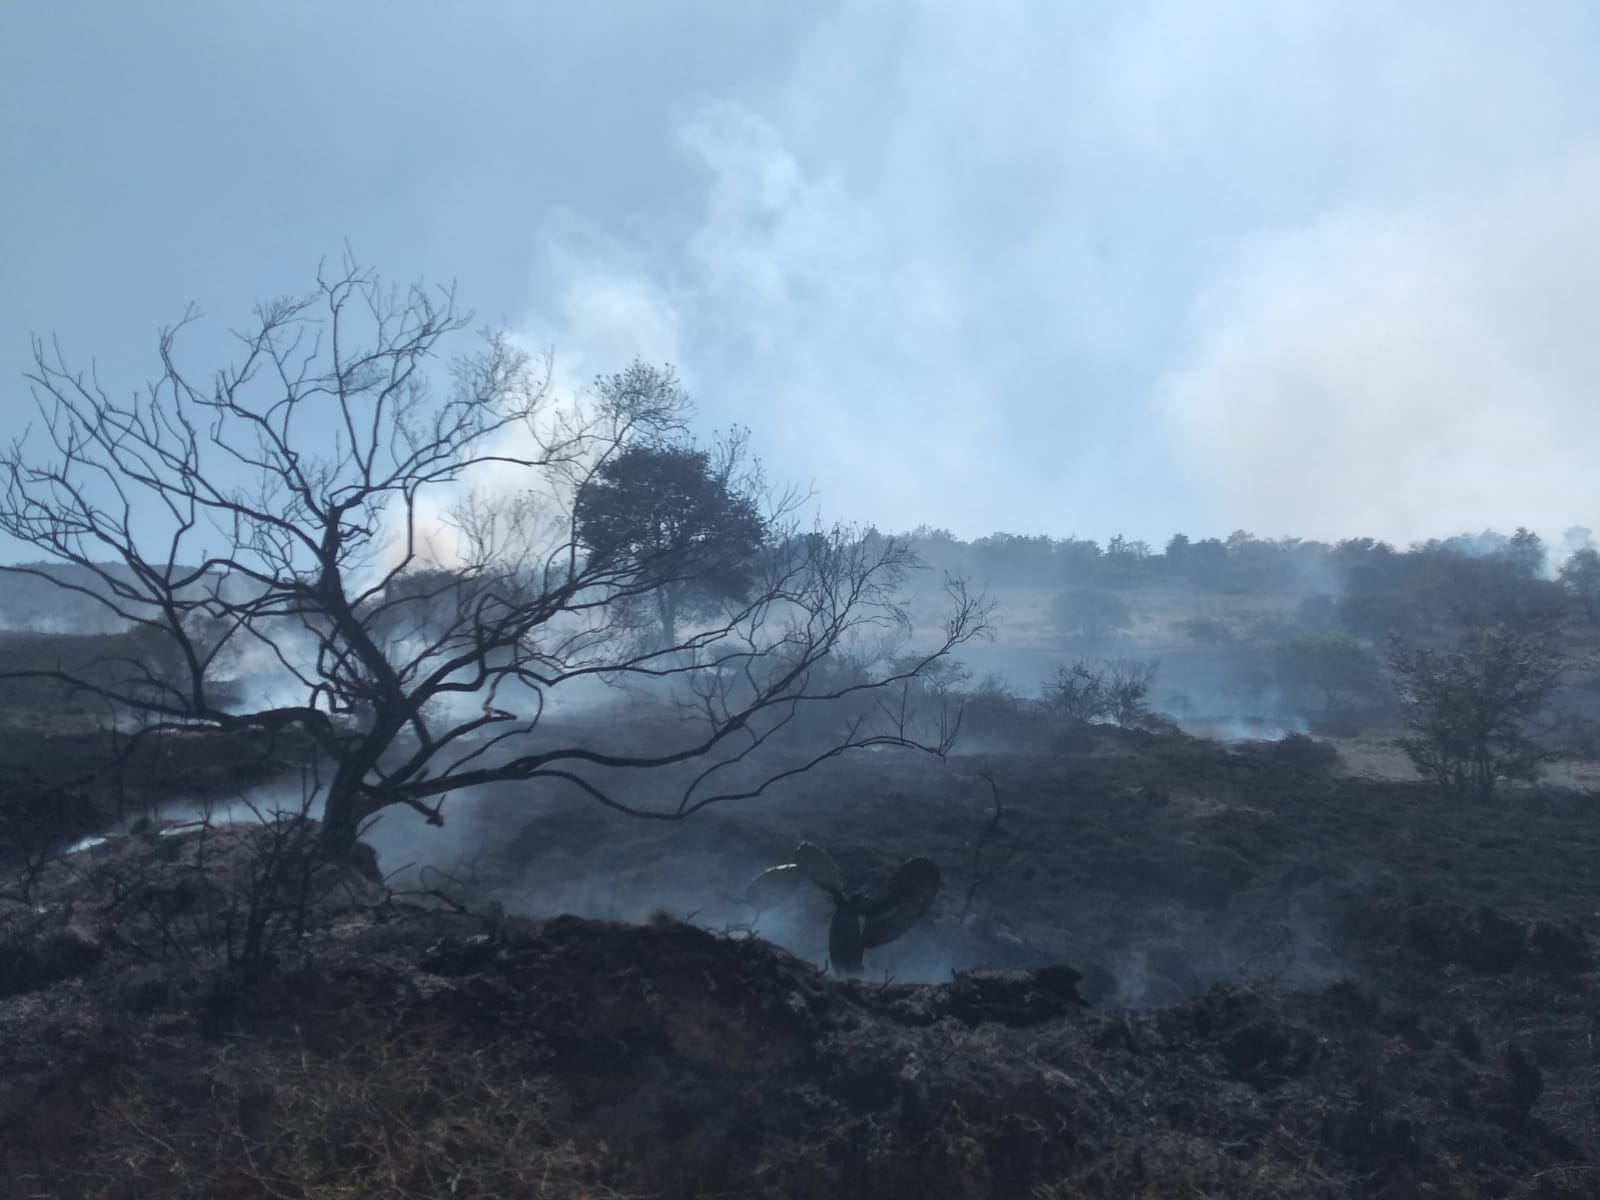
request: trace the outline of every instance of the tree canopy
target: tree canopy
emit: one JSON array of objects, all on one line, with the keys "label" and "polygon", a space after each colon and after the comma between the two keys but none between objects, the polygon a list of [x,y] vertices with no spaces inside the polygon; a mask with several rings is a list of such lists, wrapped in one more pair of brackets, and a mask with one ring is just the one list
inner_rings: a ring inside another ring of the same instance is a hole
[{"label": "tree canopy", "polygon": [[1408,734],[1398,741],[1420,772],[1453,798],[1487,800],[1503,781],[1532,781],[1551,754],[1537,736],[1533,724],[1548,703],[1562,676],[1562,661],[1541,633],[1535,629],[1502,623],[1468,627],[1454,645],[1442,650],[1396,646],[1390,660]]},{"label": "tree canopy", "polygon": [[759,573],[757,559],[768,537],[769,524],[750,480],[735,478],[743,440],[736,436],[720,448],[718,455],[692,445],[644,443],[626,446],[598,466],[578,493],[574,516],[575,537],[593,564],[653,577],[655,606],[663,645],[676,641],[679,614],[698,613],[722,600],[743,601]]}]

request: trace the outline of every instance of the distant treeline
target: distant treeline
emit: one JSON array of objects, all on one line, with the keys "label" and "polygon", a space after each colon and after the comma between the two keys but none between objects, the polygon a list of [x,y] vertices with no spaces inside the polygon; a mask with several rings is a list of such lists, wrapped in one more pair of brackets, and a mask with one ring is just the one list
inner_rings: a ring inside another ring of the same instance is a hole
[{"label": "distant treeline", "polygon": [[[1402,549],[1373,538],[1350,538],[1332,544],[1294,538],[1264,539],[1241,530],[1223,538],[1192,539],[1177,533],[1158,551],[1146,542],[1115,537],[1103,545],[1093,540],[998,533],[970,541],[924,526],[904,535],[929,566],[970,577],[991,587],[1092,587],[1118,591],[1173,586],[1226,595],[1296,594],[1303,597],[1303,622],[1310,627],[1340,625],[1364,635],[1428,632],[1446,617],[1509,619],[1561,613],[1575,607],[1587,611],[1600,578],[1600,560],[1587,529],[1569,529],[1556,556],[1536,533],[1521,527],[1509,536],[1493,532],[1431,540]],[[1552,572],[1552,558],[1561,560],[1561,571]]]},{"label": "distant treeline", "polygon": [[[131,624],[77,588],[104,594],[106,587],[101,577],[84,566],[51,562],[34,562],[0,570],[0,630],[93,635],[124,631]],[[129,581],[133,574],[121,564],[102,564],[100,568],[108,577]],[[123,603],[128,611],[138,611],[133,603]]]},{"label": "distant treeline", "polygon": [[[1117,536],[1103,544],[1089,539],[997,533],[965,542],[946,530],[923,526],[900,536],[934,569],[960,575],[988,587],[1097,588],[1116,592],[1167,586],[1225,595],[1296,595],[1302,598],[1301,622],[1309,628],[1341,626],[1363,636],[1429,632],[1447,618],[1515,619],[1578,610],[1600,622],[1600,557],[1586,528],[1569,529],[1555,554],[1536,533],[1521,527],[1507,536],[1493,531],[1417,543],[1403,549],[1367,536],[1330,543],[1294,538],[1267,539],[1239,530],[1226,537],[1194,539],[1179,533],[1158,550],[1146,542]],[[90,633],[118,632],[127,625],[88,597],[17,569],[0,571],[0,629]],[[103,588],[86,568],[39,562],[28,566],[65,582],[97,590]],[[107,574],[127,578],[125,567],[107,567]],[[886,536],[869,529],[868,541]]]}]

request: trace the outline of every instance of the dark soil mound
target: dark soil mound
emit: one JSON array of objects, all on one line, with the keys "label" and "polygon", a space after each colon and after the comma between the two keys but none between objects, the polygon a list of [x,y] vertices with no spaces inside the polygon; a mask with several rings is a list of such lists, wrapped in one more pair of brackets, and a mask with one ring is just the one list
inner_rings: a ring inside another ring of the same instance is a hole
[{"label": "dark soil mound", "polygon": [[[1537,1050],[1517,1045],[1490,1055],[1462,1011],[1398,1012],[1353,983],[1297,994],[1234,983],[1176,1008],[1130,1012],[1085,1006],[1071,968],[963,973],[942,986],[837,981],[763,941],[718,935],[664,917],[643,927],[564,918],[541,923],[426,912],[368,898],[322,904],[302,945],[267,975],[241,983],[199,938],[154,967],[112,923],[62,908],[8,926],[10,964],[34,963],[0,1003],[0,1194],[20,1196],[702,1196],[879,1197],[1587,1195],[1591,1176],[1561,1169],[1581,1152],[1539,1114],[1544,1083]],[[149,837],[131,840],[125,855],[148,854],[153,877],[182,857]],[[1572,1002],[1595,1009],[1591,977],[1567,975]]]}]

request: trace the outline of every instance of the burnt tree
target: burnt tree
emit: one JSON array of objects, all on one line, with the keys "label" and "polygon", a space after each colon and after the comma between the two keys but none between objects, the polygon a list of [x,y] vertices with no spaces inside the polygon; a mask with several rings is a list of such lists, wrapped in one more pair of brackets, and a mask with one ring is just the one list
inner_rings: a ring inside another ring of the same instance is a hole
[{"label": "burnt tree", "polygon": [[[587,552],[575,533],[581,498],[640,447],[684,441],[685,405],[656,369],[637,364],[577,397],[555,398],[544,366],[494,330],[445,372],[439,358],[469,326],[449,292],[389,288],[348,259],[305,296],[258,305],[235,364],[202,378],[180,366],[177,341],[194,312],[160,334],[160,373],[149,389],[124,400],[68,365],[57,343],[37,341],[29,378],[40,420],[0,457],[0,529],[78,573],[11,567],[82,595],[164,643],[159,652],[85,670],[30,671],[95,694],[154,728],[304,729],[318,750],[325,853],[349,855],[366,820],[392,806],[407,806],[439,824],[449,794],[494,781],[561,781],[600,802],[645,817],[676,820],[710,804],[758,794],[780,778],[857,747],[890,744],[943,752],[954,732],[950,722],[911,727],[893,702],[859,712],[825,744],[784,749],[797,714],[849,694],[854,701],[903,686],[985,628],[988,605],[951,580],[948,618],[908,661],[896,588],[917,562],[904,543],[765,520],[766,545],[746,566],[743,586],[704,611],[693,633],[645,645],[627,634],[625,614],[705,568],[693,555]],[[644,681],[683,710],[636,744],[541,729],[550,697],[578,680]],[[292,702],[249,707],[224,685],[232,659],[266,655],[289,686]],[[671,791],[647,809],[625,801],[605,781],[672,767]],[[842,683],[822,668],[841,650],[877,666]]]}]

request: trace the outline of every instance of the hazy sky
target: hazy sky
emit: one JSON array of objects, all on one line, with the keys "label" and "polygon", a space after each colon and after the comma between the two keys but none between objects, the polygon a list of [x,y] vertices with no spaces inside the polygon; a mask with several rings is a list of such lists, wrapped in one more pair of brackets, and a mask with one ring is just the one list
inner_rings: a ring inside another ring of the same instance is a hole
[{"label": "hazy sky", "polygon": [[528,2],[521,0],[147,0],[141,3],[0,0],[0,437],[14,437],[30,411],[21,373],[31,332],[59,333],[71,358],[97,357],[108,385],[125,393],[154,374],[154,332],[193,299],[211,318],[189,345],[203,360],[259,298],[308,286],[319,258],[345,245],[390,277],[458,281],[464,302],[554,351],[567,386],[640,356],[677,363],[710,427],[746,423],[772,475],[816,485],[827,513],[901,530],[925,521],[970,537],[998,530],[1162,539],[1170,532],[1411,538],[1527,523],[1554,538],[1568,525],[1600,523],[1600,9],[1587,1],[1022,3]]}]

